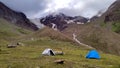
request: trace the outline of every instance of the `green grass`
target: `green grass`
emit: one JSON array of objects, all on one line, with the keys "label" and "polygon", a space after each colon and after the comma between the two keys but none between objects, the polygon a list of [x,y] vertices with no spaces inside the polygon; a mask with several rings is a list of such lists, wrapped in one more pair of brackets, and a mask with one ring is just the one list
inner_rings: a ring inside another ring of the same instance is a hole
[{"label": "green grass", "polygon": [[[100,60],[92,59],[86,59],[85,56],[87,54],[88,50],[82,50],[80,46],[76,46],[70,43],[71,42],[66,42],[62,41],[54,40],[51,39],[46,37],[47,38],[42,38],[38,40],[30,41],[29,40],[27,41],[22,42],[26,46],[18,46],[17,48],[13,48],[9,49],[4,46],[1,46],[2,50],[0,52],[0,68],[120,68],[120,57],[118,56],[107,54],[103,54],[105,53],[100,52],[101,56],[101,59]],[[44,49],[46,49],[47,48],[52,48],[54,50],[62,50],[64,53],[64,55],[48,56],[42,56],[41,54]],[[65,62],[63,65],[53,63],[55,62],[53,61],[58,59],[62,59],[66,61]]]},{"label": "green grass", "polygon": [[21,36],[31,33],[31,31],[24,29],[23,29],[12,24],[4,19],[1,19],[0,17],[0,51],[2,46],[6,46],[10,41],[14,41],[16,39],[20,36]]},{"label": "green grass", "polygon": [[0,38],[4,38],[8,37],[6,38],[11,37],[15,37],[19,35],[29,34],[30,32],[30,31],[16,26],[7,21],[3,19],[0,19]]},{"label": "green grass", "polygon": [[101,25],[99,26],[106,27],[106,23],[103,22],[99,24]]},{"label": "green grass", "polygon": [[113,23],[112,26],[112,30],[117,33],[120,33],[120,22],[115,22],[117,23]]}]

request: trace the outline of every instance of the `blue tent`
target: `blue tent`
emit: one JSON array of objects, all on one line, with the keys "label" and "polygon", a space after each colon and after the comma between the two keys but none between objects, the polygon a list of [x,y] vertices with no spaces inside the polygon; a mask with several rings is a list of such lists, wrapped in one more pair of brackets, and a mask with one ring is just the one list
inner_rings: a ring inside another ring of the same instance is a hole
[{"label": "blue tent", "polygon": [[100,59],[100,57],[99,53],[95,50],[93,50],[89,51],[89,52],[86,56],[86,58],[91,59]]}]

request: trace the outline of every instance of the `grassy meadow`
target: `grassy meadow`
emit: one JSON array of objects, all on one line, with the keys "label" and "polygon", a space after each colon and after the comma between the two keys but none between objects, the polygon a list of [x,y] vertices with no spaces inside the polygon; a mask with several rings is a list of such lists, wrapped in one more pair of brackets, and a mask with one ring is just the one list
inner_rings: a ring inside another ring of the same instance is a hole
[{"label": "grassy meadow", "polygon": [[[1,46],[0,57],[0,68],[120,68],[120,57],[118,56],[107,54],[103,53],[99,51],[101,56],[101,58],[100,60],[92,59],[87,59],[86,60],[85,55],[88,53],[89,49],[85,49],[80,47],[81,46],[76,46],[73,44],[69,42],[60,41],[56,40],[53,40],[47,37],[43,37],[38,40],[30,40],[22,41],[23,44],[24,42],[24,46],[19,46],[15,48],[6,48],[6,45]],[[63,51],[64,53],[64,55],[48,56],[42,56],[41,53],[42,53],[44,49],[47,49],[45,48],[50,48],[54,50],[55,51]],[[66,60],[64,64],[55,64],[54,61],[60,59]]]}]

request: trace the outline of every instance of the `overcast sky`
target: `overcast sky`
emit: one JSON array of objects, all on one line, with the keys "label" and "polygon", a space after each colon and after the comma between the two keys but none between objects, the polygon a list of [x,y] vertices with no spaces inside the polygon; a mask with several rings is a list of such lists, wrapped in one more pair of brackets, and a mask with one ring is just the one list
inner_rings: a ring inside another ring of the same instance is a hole
[{"label": "overcast sky", "polygon": [[37,18],[47,15],[51,13],[55,13],[53,12],[59,13],[59,12],[63,13],[67,15],[73,16],[77,16],[80,15],[86,17],[91,17],[98,13],[98,11],[103,11],[107,10],[107,8],[116,0],[0,0],[2,2],[8,6],[9,7],[17,11],[19,11],[24,12],[27,16],[29,18]]}]

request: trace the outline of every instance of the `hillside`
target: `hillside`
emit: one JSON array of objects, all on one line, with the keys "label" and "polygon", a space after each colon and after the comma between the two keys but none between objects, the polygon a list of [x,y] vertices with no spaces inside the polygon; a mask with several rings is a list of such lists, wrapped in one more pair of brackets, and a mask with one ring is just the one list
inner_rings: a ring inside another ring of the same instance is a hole
[{"label": "hillside", "polygon": [[28,20],[24,13],[15,11],[11,9],[1,2],[0,3],[0,18],[2,18],[6,20],[10,23],[23,28],[31,30],[38,30],[38,27],[34,24]]},{"label": "hillside", "polygon": [[[21,41],[25,40],[29,40],[27,41],[32,40],[33,41],[40,40],[42,38],[49,38],[53,40],[55,40],[67,42],[75,43],[75,41],[70,37],[61,33],[60,31],[57,31],[53,29],[48,27],[45,27],[41,29],[26,36],[22,36],[20,39]],[[19,41],[19,40],[18,39],[18,41]]]},{"label": "hillside", "polygon": [[12,24],[4,19],[0,19],[0,44],[1,42],[0,47],[4,45],[7,45],[8,42],[11,42],[18,38],[18,37],[26,35],[30,33],[31,33],[31,31],[18,27]]},{"label": "hillside", "polygon": [[63,33],[68,35],[68,36],[72,37],[72,35],[74,32],[77,36],[77,40],[78,38],[80,42],[81,40],[81,42],[91,46],[95,48],[104,52],[113,54],[120,55],[120,46],[118,45],[120,45],[119,41],[120,39],[120,35],[115,33],[111,31],[109,31],[105,28],[103,28],[99,26],[93,25],[95,24],[89,24],[81,25],[71,24],[73,25],[69,25],[69,27],[63,31]]},{"label": "hillside", "polygon": [[120,0],[116,0],[116,2],[114,2],[102,16],[96,19],[97,20],[92,22],[96,22],[94,23],[101,25],[103,27],[108,28],[106,29],[111,30],[117,33],[120,33]]},{"label": "hillside", "polygon": [[120,0],[117,0],[117,1],[113,3],[103,15],[104,17],[105,15],[105,19],[104,22],[115,21],[120,21],[119,19],[120,17]]}]

